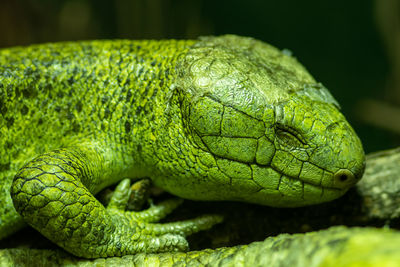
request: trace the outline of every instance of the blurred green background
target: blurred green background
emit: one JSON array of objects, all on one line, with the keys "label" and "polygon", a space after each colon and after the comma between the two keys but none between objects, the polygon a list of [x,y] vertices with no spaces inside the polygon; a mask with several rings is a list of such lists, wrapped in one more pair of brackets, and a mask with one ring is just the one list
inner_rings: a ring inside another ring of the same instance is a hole
[{"label": "blurred green background", "polygon": [[254,37],[270,43],[277,47],[290,49],[315,77],[327,87],[341,104],[343,112],[359,134],[367,152],[385,149],[400,145],[400,0],[352,0],[323,1],[317,0],[299,1],[245,0],[115,0],[1,0],[0,5],[0,47],[69,40],[116,38],[140,39],[147,38],[195,38],[200,35],[216,35],[231,33]]}]

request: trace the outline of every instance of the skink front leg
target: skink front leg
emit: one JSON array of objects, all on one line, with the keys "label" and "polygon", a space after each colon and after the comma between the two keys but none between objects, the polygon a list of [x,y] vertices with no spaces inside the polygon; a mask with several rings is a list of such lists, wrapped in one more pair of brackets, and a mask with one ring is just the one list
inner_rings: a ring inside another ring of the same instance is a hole
[{"label": "skink front leg", "polygon": [[100,178],[98,176],[105,172],[102,157],[95,148],[72,147],[71,148],[55,150],[41,155],[26,164],[16,175],[12,184],[11,193],[16,210],[22,215],[26,222],[45,236],[74,255],[90,258],[127,255],[142,252],[153,252],[187,250],[188,246],[184,236],[208,228],[221,221],[221,217],[210,215],[183,222],[160,224],[152,223],[166,216],[181,202],[176,200],[170,200],[151,207],[147,210],[140,212],[130,212],[124,210],[126,200],[117,193],[107,209],[91,194],[95,187],[92,183],[96,183]]}]

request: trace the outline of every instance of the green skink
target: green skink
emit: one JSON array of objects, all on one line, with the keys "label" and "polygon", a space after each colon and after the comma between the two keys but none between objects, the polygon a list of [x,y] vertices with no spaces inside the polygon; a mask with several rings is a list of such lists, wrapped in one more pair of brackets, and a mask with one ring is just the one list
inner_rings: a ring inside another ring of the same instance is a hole
[{"label": "green skink", "polygon": [[37,45],[0,50],[0,204],[0,237],[4,237],[21,228],[25,221],[48,238],[74,255],[90,258],[125,255],[146,252],[180,251],[187,249],[186,235],[208,228],[222,220],[219,215],[204,215],[188,221],[161,224],[157,223],[179,204],[181,200],[167,200],[142,211],[125,211],[127,181],[121,183],[108,207],[104,207],[93,195],[102,189],[125,178],[135,179],[149,177],[155,185],[179,197],[194,200],[227,200],[248,202],[277,207],[296,207],[329,201],[341,196],[362,177],[364,166],[364,152],[359,138],[339,110],[339,105],[324,86],[319,83],[291,56],[263,42],[250,38],[228,35],[219,37],[205,37],[197,40],[131,41],[127,40],[74,42]]}]

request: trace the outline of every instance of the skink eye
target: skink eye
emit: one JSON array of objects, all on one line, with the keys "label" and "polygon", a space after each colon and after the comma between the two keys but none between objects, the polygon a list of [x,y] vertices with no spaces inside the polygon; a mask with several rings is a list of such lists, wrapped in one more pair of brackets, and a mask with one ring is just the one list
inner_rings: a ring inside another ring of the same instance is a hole
[{"label": "skink eye", "polygon": [[276,126],[276,131],[275,131],[278,142],[287,147],[292,148],[305,147],[306,143],[302,140],[301,136],[292,129],[279,125]]}]

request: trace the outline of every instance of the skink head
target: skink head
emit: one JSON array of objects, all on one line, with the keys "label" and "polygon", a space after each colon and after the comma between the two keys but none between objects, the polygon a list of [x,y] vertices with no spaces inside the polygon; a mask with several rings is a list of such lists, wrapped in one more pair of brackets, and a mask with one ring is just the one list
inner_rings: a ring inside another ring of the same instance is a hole
[{"label": "skink head", "polygon": [[186,196],[190,198],[207,199],[239,200],[274,206],[300,206],[329,201],[342,195],[361,178],[364,168],[364,152],[360,141],[356,134],[339,110],[339,105],[325,87],[315,81],[309,73],[292,57],[271,46],[253,39],[229,35],[227,36],[205,38],[192,48],[178,70],[179,78],[177,83],[181,96],[182,116],[188,136],[196,152],[199,169],[205,170],[197,179],[205,183],[194,182],[192,189],[202,193],[197,197]]}]

